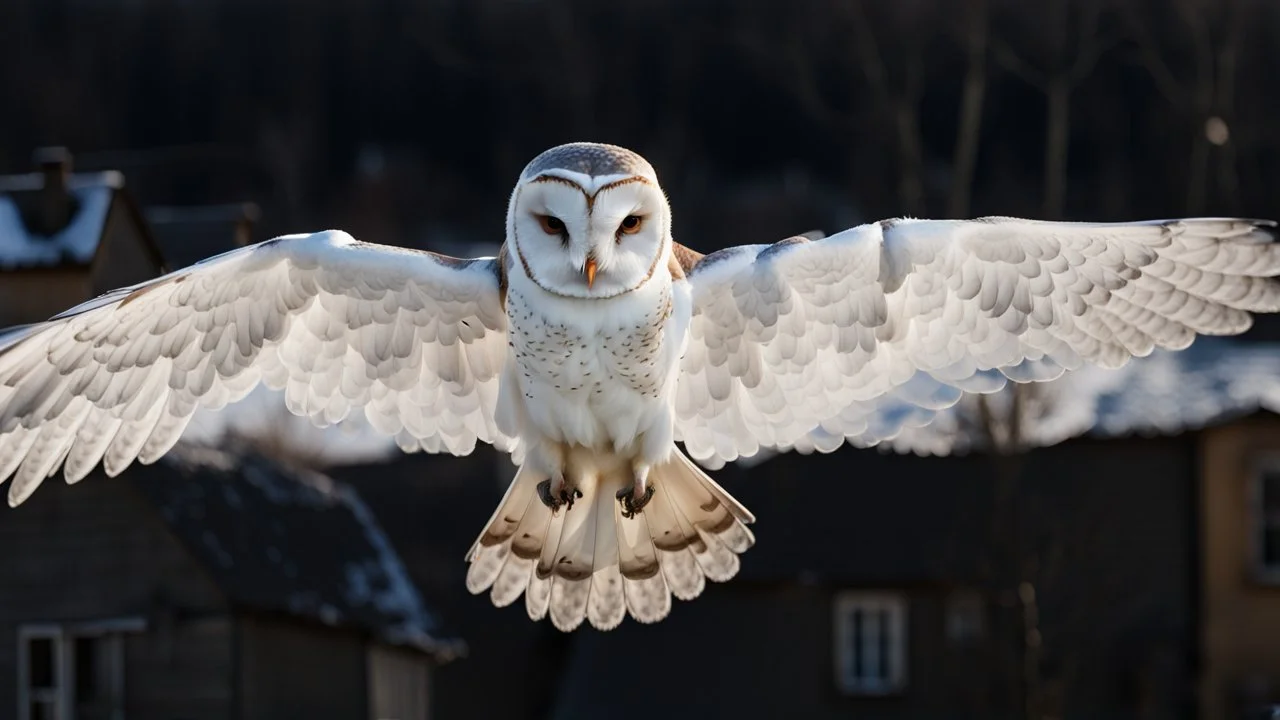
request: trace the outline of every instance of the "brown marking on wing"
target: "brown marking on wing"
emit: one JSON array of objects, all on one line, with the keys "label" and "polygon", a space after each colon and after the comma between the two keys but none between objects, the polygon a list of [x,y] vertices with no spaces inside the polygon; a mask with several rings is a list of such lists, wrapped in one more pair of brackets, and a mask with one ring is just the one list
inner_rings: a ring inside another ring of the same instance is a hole
[{"label": "brown marking on wing", "polygon": [[772,255],[785,251],[792,246],[799,245],[808,244],[812,242],[810,238],[803,236],[794,236],[774,243],[760,252],[758,256],[759,261],[767,259]]},{"label": "brown marking on wing", "polygon": [[682,280],[686,277],[682,266],[674,254],[669,257],[668,264],[668,270],[670,275],[673,280]]},{"label": "brown marking on wing", "polygon": [[[673,242],[672,249],[672,256],[673,264],[678,264],[680,269],[679,277],[684,277],[705,257],[703,254],[689,248],[678,243]],[[673,270],[673,277],[677,276]]]},{"label": "brown marking on wing", "polygon": [[117,307],[122,308],[126,306],[135,300],[147,294],[156,289],[169,284],[177,284],[183,282],[189,275],[183,274],[174,277],[162,282],[153,283],[142,287],[130,293],[121,300]]},{"label": "brown marking on wing", "polygon": [[446,255],[432,251],[422,251],[434,259],[439,264],[451,269],[460,270],[469,266],[475,261],[472,259],[462,258]]},{"label": "brown marking on wing", "polygon": [[508,286],[508,265],[511,261],[508,243],[504,242],[500,248],[496,261],[499,287],[500,301],[501,306],[505,309],[506,305]]}]

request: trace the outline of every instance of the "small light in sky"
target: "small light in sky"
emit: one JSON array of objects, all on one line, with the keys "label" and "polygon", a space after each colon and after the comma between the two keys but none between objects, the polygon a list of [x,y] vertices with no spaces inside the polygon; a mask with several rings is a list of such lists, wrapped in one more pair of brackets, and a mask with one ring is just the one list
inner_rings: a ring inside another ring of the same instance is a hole
[{"label": "small light in sky", "polygon": [[1226,122],[1221,118],[1217,116],[1213,116],[1206,120],[1204,129],[1207,140],[1217,146],[1224,146],[1230,139],[1230,131]]}]

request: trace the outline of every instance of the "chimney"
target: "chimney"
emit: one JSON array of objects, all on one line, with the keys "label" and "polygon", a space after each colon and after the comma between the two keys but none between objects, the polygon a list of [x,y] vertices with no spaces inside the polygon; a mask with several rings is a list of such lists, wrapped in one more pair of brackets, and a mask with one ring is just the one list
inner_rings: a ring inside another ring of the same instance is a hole
[{"label": "chimney", "polygon": [[67,226],[74,214],[75,208],[75,201],[69,193],[68,184],[72,163],[71,155],[65,147],[47,147],[37,149],[33,154],[33,162],[38,168],[42,176],[43,183],[34,218],[38,227],[30,228],[43,236],[52,236]]}]

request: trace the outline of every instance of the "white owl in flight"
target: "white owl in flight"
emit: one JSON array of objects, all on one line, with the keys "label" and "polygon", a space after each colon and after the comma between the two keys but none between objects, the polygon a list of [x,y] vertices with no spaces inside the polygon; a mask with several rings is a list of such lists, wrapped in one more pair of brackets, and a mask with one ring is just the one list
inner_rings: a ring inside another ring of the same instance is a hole
[{"label": "white owl in flight", "polygon": [[13,475],[8,501],[18,505],[62,465],[69,483],[81,479],[102,459],[109,475],[159,458],[176,442],[197,407],[217,408],[243,397],[260,382],[285,391],[289,409],[324,426],[358,412],[406,449],[464,455],[482,440],[512,453],[520,470],[468,555],[467,587],[504,607],[524,594],[529,615],[570,631],[586,619],[600,630],[616,627],[628,612],[639,622],[657,622],[669,613],[672,595],[687,600],[738,572],[739,556],[753,544],[752,515],[689,459],[711,468],[765,448],[831,451],[844,442],[869,447],[955,403],[963,392],[993,392],[1007,381],[1045,381],[1088,362],[1113,367],[1158,348],[1185,348],[1199,334],[1235,335],[1250,326],[1250,312],[1280,311],[1280,250],[1273,221],[1198,219],[1113,224],[1056,223],[1000,218],[959,221],[892,220],[863,225],[816,241],[801,237],[702,255],[673,241],[670,209],[651,164],[628,149],[580,142],[547,150],[525,167],[510,199],[504,244],[497,258],[462,259],[360,242],[340,231],[282,237],[221,255],[156,280],[115,291],[0,341],[0,481]]}]

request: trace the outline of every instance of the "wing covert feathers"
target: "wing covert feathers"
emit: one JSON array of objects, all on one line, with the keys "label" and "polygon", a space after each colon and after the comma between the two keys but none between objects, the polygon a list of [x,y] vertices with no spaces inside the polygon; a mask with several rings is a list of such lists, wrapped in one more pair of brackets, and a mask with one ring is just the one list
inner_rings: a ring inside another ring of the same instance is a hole
[{"label": "wing covert feathers", "polygon": [[395,437],[401,448],[467,454],[480,440],[513,450],[516,442],[497,430],[493,417],[498,373],[506,356],[505,316],[500,298],[500,274],[493,259],[466,260],[358,242],[344,232],[328,232],[280,238],[230,252],[158,279],[105,294],[45,322],[16,330],[0,343],[0,482],[14,474],[8,500],[16,506],[61,465],[69,482],[80,480],[101,460],[108,474],[117,475],[134,461],[153,462],[174,445],[197,407],[216,409],[242,398],[260,382],[284,391],[288,408],[319,426],[335,424],[354,412],[363,412],[374,428]]},{"label": "wing covert feathers", "polygon": [[922,426],[966,392],[995,392],[1007,383],[1051,380],[1086,363],[1115,368],[1156,348],[1183,349],[1199,334],[1233,335],[1250,327],[1251,313],[1280,311],[1280,249],[1273,221],[1209,218],[1131,223],[1051,223],[1003,217],[966,221],[892,220],[860,226],[819,240],[797,237],[771,245],[733,247],[701,257],[687,275],[694,297],[694,314],[677,388],[677,437],[697,461],[712,468],[765,448],[831,451],[846,442],[865,447],[896,436],[903,428]]}]

